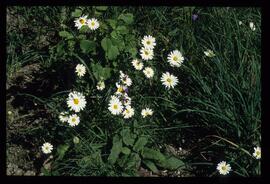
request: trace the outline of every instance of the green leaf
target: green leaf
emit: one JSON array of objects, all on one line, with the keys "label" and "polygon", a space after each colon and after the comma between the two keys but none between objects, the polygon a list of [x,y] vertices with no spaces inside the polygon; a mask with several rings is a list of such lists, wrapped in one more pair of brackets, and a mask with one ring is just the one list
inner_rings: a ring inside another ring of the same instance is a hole
[{"label": "green leaf", "polygon": [[159,151],[149,148],[147,148],[147,147],[143,149],[142,153],[142,157],[146,159],[149,159],[158,161],[162,161],[166,159],[164,155]]},{"label": "green leaf", "polygon": [[125,147],[123,147],[121,151],[123,151],[121,152],[127,155],[128,155],[132,152],[131,151],[129,148]]},{"label": "green leaf", "polygon": [[109,6],[96,6],[96,9],[100,11],[106,11],[108,7]]},{"label": "green leaf", "polygon": [[110,33],[111,37],[117,39],[118,36],[116,31],[115,30]]},{"label": "green leaf", "polygon": [[141,161],[141,160],[140,156],[136,153],[131,153],[128,161],[126,165],[126,168],[124,169],[129,169],[131,168],[137,170],[139,168]]},{"label": "green leaf", "polygon": [[127,51],[130,53],[133,58],[136,58],[136,56],[138,52],[136,48],[131,48]]},{"label": "green leaf", "polygon": [[128,30],[126,26],[118,26],[116,29],[117,32],[121,34],[127,34],[128,32]]},{"label": "green leaf", "polygon": [[67,39],[72,39],[73,37],[74,36],[70,33],[66,31],[60,31],[59,34],[60,37],[63,37]]},{"label": "green leaf", "polygon": [[103,164],[103,161],[101,157],[101,152],[99,149],[99,151],[92,153],[91,153],[87,156],[85,156],[81,159],[78,161],[78,165],[81,167],[90,167],[88,166],[92,167],[90,166],[94,167],[93,166],[95,167],[99,165]]},{"label": "green leaf", "polygon": [[114,164],[118,158],[120,153],[122,149],[122,141],[118,135],[115,135],[113,139],[113,144],[110,155],[109,154],[108,161],[112,164]]},{"label": "green leaf", "polygon": [[112,45],[112,43],[110,39],[106,37],[102,39],[101,44],[102,47],[106,53],[108,52]]},{"label": "green leaf", "polygon": [[107,20],[110,26],[114,29],[116,28],[116,24],[117,24],[116,20],[112,19],[109,19]]},{"label": "green leaf", "polygon": [[80,47],[84,53],[89,53],[90,51],[94,51],[96,47],[96,43],[93,41],[85,40],[81,40],[80,43]]},{"label": "green leaf", "polygon": [[104,67],[103,70],[102,75],[101,73],[101,77],[104,79],[102,80],[105,80],[111,77],[111,73],[112,69],[108,67]]},{"label": "green leaf", "polygon": [[173,36],[177,35],[177,34],[179,30],[179,28],[175,28],[175,29],[169,32],[168,34],[169,36]]},{"label": "green leaf", "polygon": [[142,137],[138,138],[138,139],[135,144],[133,148],[134,150],[134,151],[138,152],[142,150],[146,144],[148,140],[147,139],[146,137]]},{"label": "green leaf", "polygon": [[59,145],[57,148],[57,150],[58,158],[56,158],[60,160],[63,159],[63,157],[64,157],[66,152],[69,148],[69,145]]},{"label": "green leaf", "polygon": [[132,146],[133,145],[135,141],[136,135],[131,133],[129,128],[125,128],[127,129],[123,129],[120,133],[122,137],[123,141],[126,145]]},{"label": "green leaf", "polygon": [[133,23],[134,19],[134,18],[133,14],[129,13],[125,13],[127,14],[123,14],[119,15],[118,19],[123,20],[126,24],[130,24]]},{"label": "green leaf", "polygon": [[159,162],[158,163],[159,166],[164,168],[166,169],[175,170],[184,166],[185,166],[185,163],[181,160],[173,156],[168,156],[166,159]]},{"label": "green leaf", "polygon": [[108,58],[109,60],[113,60],[116,59],[119,54],[119,51],[117,47],[115,46],[111,46],[111,47],[108,52]]},{"label": "green leaf", "polygon": [[71,15],[73,17],[80,17],[82,13],[82,10],[80,9],[75,9],[74,13],[73,11]]},{"label": "green leaf", "polygon": [[152,161],[148,160],[143,160],[143,162],[149,169],[155,173],[158,173],[158,170],[156,166]]},{"label": "green leaf", "polygon": [[84,25],[80,28],[79,32],[82,33],[89,33],[90,32],[90,28],[86,25]]}]

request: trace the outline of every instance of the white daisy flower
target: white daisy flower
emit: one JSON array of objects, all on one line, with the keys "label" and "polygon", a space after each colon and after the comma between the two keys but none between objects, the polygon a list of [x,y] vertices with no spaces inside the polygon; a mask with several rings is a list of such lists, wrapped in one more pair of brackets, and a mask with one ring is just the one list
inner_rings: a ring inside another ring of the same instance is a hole
[{"label": "white daisy flower", "polygon": [[242,25],[244,23],[241,21],[239,21],[239,25]]},{"label": "white daisy flower", "polygon": [[142,70],[144,65],[143,64],[143,63],[136,59],[135,58],[132,62],[132,64],[136,70]]},{"label": "white daisy flower", "polygon": [[153,50],[152,49],[148,49],[143,47],[143,48],[140,49],[140,54],[143,60],[152,60],[154,55]]},{"label": "white daisy flower", "polygon": [[114,115],[117,115],[122,113],[123,107],[123,106],[119,99],[118,98],[116,99],[111,99],[109,103],[109,107],[108,108],[110,112]]},{"label": "white daisy flower", "polygon": [[69,93],[69,97],[67,99],[67,104],[70,109],[76,111],[74,112],[79,112],[79,111],[84,109],[86,105],[86,103],[85,96],[79,92],[74,91],[74,92]]},{"label": "white daisy flower", "polygon": [[173,50],[175,51],[171,51],[168,56],[168,58],[167,56],[168,61],[172,67],[180,67],[184,60],[184,58],[180,51],[177,50]]},{"label": "white daisy flower", "polygon": [[72,115],[70,115],[68,119],[68,124],[73,127],[78,125],[80,121],[80,117],[78,115],[74,114]]},{"label": "white daisy flower", "polygon": [[75,21],[75,27],[78,27],[76,28],[81,29],[82,26],[87,24],[87,16],[82,16],[80,17],[76,19],[75,19],[74,23]]},{"label": "white daisy flower", "polygon": [[42,147],[42,151],[44,154],[48,154],[52,152],[53,148],[53,145],[48,142],[47,142],[43,144]]},{"label": "white daisy flower", "polygon": [[112,98],[109,100],[119,100],[119,98],[117,96],[113,95],[112,94],[110,98]]},{"label": "white daisy flower", "polygon": [[258,147],[254,147],[254,151],[253,155],[256,159],[260,159],[261,157],[261,148],[257,146]]},{"label": "white daisy flower", "polygon": [[149,35],[148,36],[144,36],[142,40],[141,41],[141,42],[145,48],[150,49],[154,49],[154,48],[156,45],[155,38]]},{"label": "white daisy flower", "polygon": [[88,19],[87,22],[88,27],[92,30],[97,30],[95,29],[99,28],[100,24],[99,26],[99,23],[96,18],[91,18],[93,19]]},{"label": "white daisy flower", "polygon": [[143,71],[143,72],[147,78],[152,78],[154,75],[154,70],[150,67],[146,67]]},{"label": "white daisy flower", "polygon": [[120,72],[120,78],[124,85],[129,86],[133,85],[132,84],[132,81],[129,77],[129,76],[125,74],[121,71]]},{"label": "white daisy flower", "polygon": [[58,117],[61,122],[63,122],[63,123],[68,121],[68,113],[66,112],[61,112]]},{"label": "white daisy flower", "polygon": [[124,111],[123,110],[123,115],[125,119],[131,118],[134,114],[134,109],[129,105],[127,106],[126,107]]},{"label": "white daisy flower", "polygon": [[128,88],[126,86],[122,85],[121,85],[118,83],[116,83],[117,91],[115,93],[116,95],[120,95],[126,92],[124,91]]},{"label": "white daisy flower", "polygon": [[75,71],[79,77],[83,77],[85,75],[86,71],[86,67],[84,65],[80,64],[79,63],[76,67],[76,71]]},{"label": "white daisy flower", "polygon": [[213,51],[209,49],[208,48],[205,52],[204,50],[204,54],[208,57],[214,57],[215,55]]},{"label": "white daisy flower", "polygon": [[131,105],[131,98],[125,93],[123,97],[123,100],[122,101],[125,106]]},{"label": "white daisy flower", "polygon": [[228,174],[231,170],[230,164],[226,164],[226,163],[227,162],[224,161],[220,162],[217,166],[217,170],[218,170],[220,174],[224,175]]},{"label": "white daisy flower", "polygon": [[147,116],[152,116],[153,112],[153,110],[149,108],[146,108],[142,110],[141,113],[141,114],[143,117],[144,118]]},{"label": "white daisy flower", "polygon": [[104,81],[99,81],[97,84],[96,88],[100,91],[101,91],[105,88],[105,84]]},{"label": "white daisy flower", "polygon": [[167,88],[170,89],[168,88],[173,88],[177,85],[178,81],[178,78],[177,77],[173,75],[168,72],[164,73],[163,72],[161,79],[162,84]]},{"label": "white daisy flower", "polygon": [[254,30],[255,32],[256,28],[255,25],[252,21],[251,23],[250,21],[249,26],[253,32]]},{"label": "white daisy flower", "polygon": [[13,113],[10,111],[7,112],[9,116],[10,115]]}]

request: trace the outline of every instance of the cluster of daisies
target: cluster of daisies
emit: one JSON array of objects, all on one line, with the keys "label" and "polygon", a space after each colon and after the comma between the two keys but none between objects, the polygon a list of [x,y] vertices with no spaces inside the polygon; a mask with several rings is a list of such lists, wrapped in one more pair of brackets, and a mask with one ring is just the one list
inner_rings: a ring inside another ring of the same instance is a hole
[{"label": "cluster of daisies", "polygon": [[[140,50],[140,55],[142,59],[143,60],[148,62],[153,59],[154,55],[154,48],[156,45],[156,40],[153,36],[149,35],[146,36],[145,35],[141,41],[142,47]],[[176,50],[170,52],[167,58],[168,63],[173,67],[180,67],[184,60],[184,58],[180,51]],[[143,72],[147,79],[148,78],[153,78],[154,74],[154,70],[150,67],[145,67],[144,69],[144,63],[140,60],[135,58],[132,62],[133,67],[137,70],[141,71],[143,68]],[[166,72],[162,74],[161,81],[164,86],[169,89],[169,88],[173,88],[177,85],[178,81],[178,78],[168,72]]]},{"label": "cluster of daisies", "polygon": [[[124,119],[128,119],[135,115],[135,111],[131,104],[131,99],[128,95],[129,88],[132,84],[131,78],[126,74],[120,71],[120,75],[119,80],[116,84],[117,91],[110,98],[108,110],[114,115],[122,115]],[[70,111],[71,112],[66,111],[59,114],[59,120],[62,122],[66,122],[72,127],[77,126],[80,122],[80,118],[78,113],[86,107],[86,101],[85,97],[82,93],[75,91],[69,93],[67,100],[67,105]],[[156,45],[156,39],[150,35],[148,35],[143,37],[141,41],[142,47],[140,50],[140,55],[142,59],[147,62],[153,59],[154,55],[154,49]],[[96,30],[100,25],[96,18],[87,19],[87,15],[83,15],[75,20],[75,27],[80,30],[84,25],[88,26],[90,30]],[[167,61],[171,67],[180,67],[184,60],[182,53],[178,50],[174,50],[169,53],[167,57]],[[154,75],[154,69],[148,66],[144,68],[144,64],[140,59],[135,59],[131,62],[135,69],[140,71],[143,70],[145,77],[151,79]],[[167,71],[167,72],[162,73],[161,80],[166,89],[174,88],[178,82],[178,78]],[[227,175],[232,169],[230,165],[225,161],[221,161],[216,167],[220,174]],[[79,78],[83,77],[86,73],[86,68],[83,64],[78,64],[75,69],[75,72]],[[43,153],[47,154],[51,153],[53,149],[53,145],[49,142],[45,142],[41,148]],[[146,108],[141,110],[141,116],[145,118],[153,115],[153,110],[149,108]],[[261,158],[261,147],[255,147],[253,155],[257,160]],[[96,88],[101,91],[105,88],[105,84],[103,80],[102,80],[97,83]],[[203,52],[208,57],[214,57],[215,55],[212,50],[209,49]],[[253,22],[250,22],[249,27],[250,25],[251,30],[255,31],[255,26]],[[240,20],[239,25],[243,24]],[[76,140],[77,143],[80,140]]]},{"label": "cluster of daisies", "polygon": [[[226,161],[222,161],[219,163],[218,164],[216,168],[221,175],[225,175],[229,174],[229,173],[232,169],[230,165],[231,164],[226,163]],[[258,147],[254,147],[254,151],[252,155],[257,159],[261,159],[261,148],[257,146]]]},{"label": "cluster of daisies", "polygon": [[97,19],[95,18],[87,19],[88,16],[86,15],[84,15],[80,17],[76,19],[75,18],[74,24],[75,22],[75,27],[77,27],[77,29],[81,29],[84,25],[89,27],[90,30],[97,30],[95,29],[99,28],[100,25]]},{"label": "cluster of daisies", "polygon": [[[122,118],[128,119],[132,117],[135,113],[134,109],[131,105],[131,99],[128,95],[129,88],[132,84],[132,81],[130,77],[126,74],[121,71],[120,70],[120,75],[119,80],[120,81],[116,82],[116,87],[117,89],[115,93],[110,98],[108,109],[113,115],[121,115],[124,117]],[[153,110],[149,108],[148,108],[141,110],[141,115],[142,115],[144,119],[146,116],[150,116],[153,114]]]}]

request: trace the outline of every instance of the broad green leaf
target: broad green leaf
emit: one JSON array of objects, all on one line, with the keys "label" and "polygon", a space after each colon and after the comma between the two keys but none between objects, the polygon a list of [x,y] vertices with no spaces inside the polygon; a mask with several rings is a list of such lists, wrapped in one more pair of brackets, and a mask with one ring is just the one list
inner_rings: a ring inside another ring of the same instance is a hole
[{"label": "broad green leaf", "polygon": [[158,163],[159,166],[167,169],[174,170],[185,166],[184,162],[181,160],[173,156],[168,156],[166,159],[159,162]]},{"label": "broad green leaf", "polygon": [[73,17],[80,17],[82,14],[82,10],[80,9],[75,9],[74,13],[73,11],[71,15]]},{"label": "broad green leaf", "polygon": [[143,149],[142,153],[142,157],[146,159],[149,159],[158,161],[162,161],[166,159],[164,155],[159,151],[149,148],[147,148],[147,147]]},{"label": "broad green leaf", "polygon": [[117,39],[118,36],[116,31],[115,30],[110,33],[111,37]]},{"label": "broad green leaf", "polygon": [[116,29],[117,32],[121,34],[127,34],[128,32],[128,30],[126,26],[118,26]]},{"label": "broad green leaf", "polygon": [[112,45],[112,43],[110,39],[106,37],[102,39],[101,44],[102,47],[106,53],[108,52]]},{"label": "broad green leaf", "polygon": [[84,25],[80,28],[79,32],[82,33],[89,33],[90,32],[90,28],[86,25]]},{"label": "broad green leaf", "polygon": [[112,69],[107,67],[104,67],[102,71],[103,71],[101,75],[101,76],[103,79],[104,80],[105,80],[111,77],[111,73]]},{"label": "broad green leaf", "polygon": [[125,147],[122,148],[122,153],[125,153],[123,154],[129,155],[131,151],[129,148]]},{"label": "broad green leaf", "polygon": [[81,167],[84,167],[95,166],[103,164],[103,161],[101,157],[101,153],[100,151],[96,151],[98,152],[91,153],[87,156],[85,156],[81,159],[78,161],[78,165]]},{"label": "broad green leaf", "polygon": [[133,23],[134,19],[134,18],[133,14],[129,13],[125,13],[127,14],[121,14],[118,18],[118,19],[123,20],[126,24],[130,24]]},{"label": "broad green leaf", "polygon": [[108,7],[109,6],[96,6],[96,9],[100,11],[106,11]]},{"label": "broad green leaf", "polygon": [[140,165],[141,161],[141,160],[140,156],[136,153],[131,153],[128,161],[126,165],[126,169],[135,168],[133,169],[138,169]]},{"label": "broad green leaf", "polygon": [[158,173],[158,170],[156,166],[152,161],[148,160],[143,160],[143,162],[149,169],[155,173]]},{"label": "broad green leaf", "polygon": [[133,145],[135,141],[136,135],[131,133],[129,128],[124,128],[126,129],[123,129],[120,133],[122,137],[123,142],[127,145],[131,146]]},{"label": "broad green leaf", "polygon": [[67,39],[72,39],[73,37],[74,36],[70,33],[66,31],[60,31],[59,34],[60,37],[63,37]]},{"label": "broad green leaf", "polygon": [[94,41],[85,40],[81,40],[80,43],[80,47],[84,53],[89,53],[90,51],[94,51],[96,47],[96,45]]},{"label": "broad green leaf", "polygon": [[111,46],[111,47],[108,52],[108,58],[109,60],[113,60],[116,59],[119,54],[119,51],[117,47],[115,46]]},{"label": "broad green leaf", "polygon": [[131,48],[127,51],[130,53],[133,58],[136,58],[136,56],[138,52],[136,48]]},{"label": "broad green leaf", "polygon": [[61,158],[62,160],[66,152],[69,148],[69,145],[60,145],[57,147],[57,151],[58,157],[57,159],[61,160]]},{"label": "broad green leaf", "polygon": [[110,155],[109,154],[108,161],[112,164],[114,164],[118,158],[120,153],[122,149],[122,141],[118,135],[115,135],[113,139],[113,144]]},{"label": "broad green leaf", "polygon": [[107,20],[110,26],[114,29],[116,28],[116,24],[117,24],[116,20],[112,19],[109,19]]},{"label": "broad green leaf", "polygon": [[146,144],[147,142],[147,138],[145,137],[142,137],[138,138],[138,139],[135,144],[133,148],[134,150],[134,151],[138,152],[142,150]]}]

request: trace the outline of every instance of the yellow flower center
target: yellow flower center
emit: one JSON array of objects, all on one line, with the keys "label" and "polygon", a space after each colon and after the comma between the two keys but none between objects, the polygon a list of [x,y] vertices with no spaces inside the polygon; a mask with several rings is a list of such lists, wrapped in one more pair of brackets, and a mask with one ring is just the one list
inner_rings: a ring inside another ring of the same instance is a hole
[{"label": "yellow flower center", "polygon": [[91,22],[91,25],[94,26],[95,24],[95,22]]},{"label": "yellow flower center", "polygon": [[75,122],[76,120],[76,118],[72,118],[72,122]]},{"label": "yellow flower center", "polygon": [[122,92],[123,90],[122,86],[121,88],[120,86],[117,90],[118,92]]},{"label": "yellow flower center", "polygon": [[75,105],[78,105],[79,103],[79,99],[75,98],[73,101]]},{"label": "yellow flower center", "polygon": [[82,25],[83,23],[84,25],[85,21],[84,19],[80,19],[79,21]]},{"label": "yellow flower center", "polygon": [[118,105],[116,104],[114,104],[113,107],[113,109],[118,109]]},{"label": "yellow flower center", "polygon": [[226,170],[226,166],[222,166],[221,168],[222,170]]},{"label": "yellow flower center", "polygon": [[169,78],[168,77],[167,82],[171,83],[173,81]]},{"label": "yellow flower center", "polygon": [[149,55],[148,51],[145,51],[145,55]]},{"label": "yellow flower center", "polygon": [[126,111],[126,113],[129,113],[130,112],[127,108]]},{"label": "yellow flower center", "polygon": [[149,46],[151,42],[149,41],[146,42]]},{"label": "yellow flower center", "polygon": [[256,151],[256,155],[259,156],[260,155],[260,151]]},{"label": "yellow flower center", "polygon": [[173,58],[174,61],[177,61],[178,59],[177,55],[176,57],[175,55]]}]

